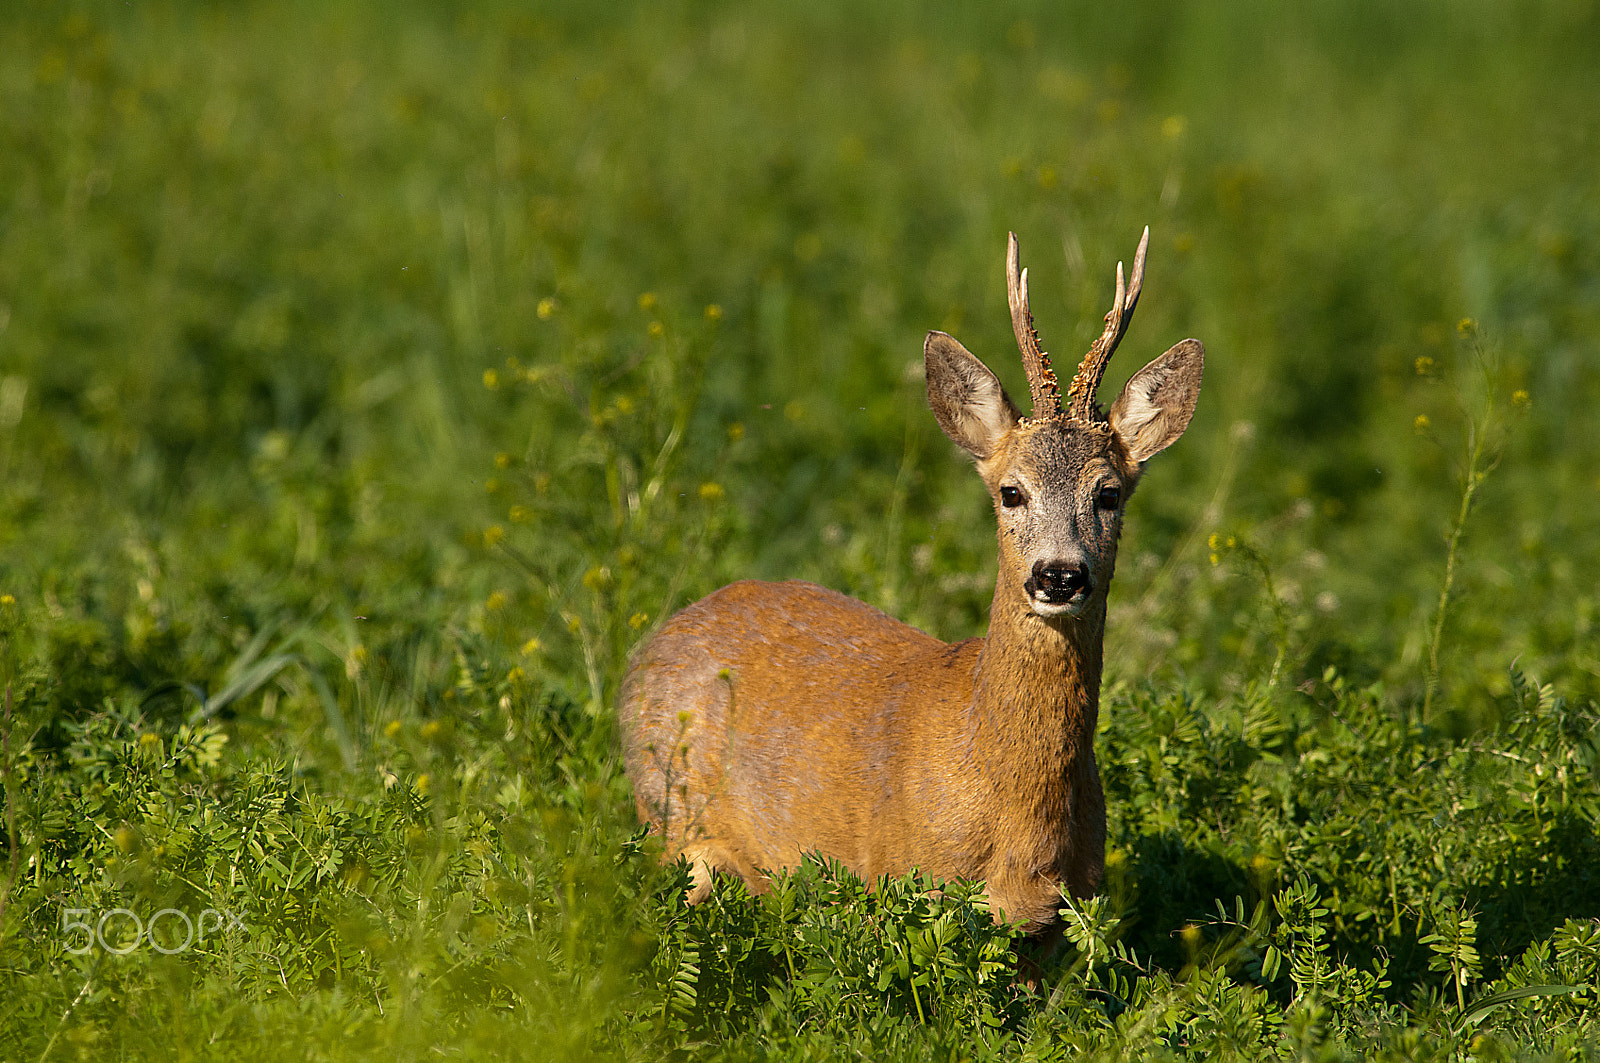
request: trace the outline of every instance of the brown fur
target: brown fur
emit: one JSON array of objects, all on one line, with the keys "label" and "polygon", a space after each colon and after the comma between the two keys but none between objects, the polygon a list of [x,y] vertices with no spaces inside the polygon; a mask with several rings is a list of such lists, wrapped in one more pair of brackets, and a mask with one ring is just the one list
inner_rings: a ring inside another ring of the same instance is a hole
[{"label": "brown fur", "polygon": [[[663,835],[669,856],[684,854],[694,866],[693,902],[706,898],[714,871],[735,872],[760,891],[765,871],[794,867],[808,851],[834,858],[868,880],[917,868],[939,879],[982,879],[998,916],[1037,932],[1055,921],[1063,889],[1080,898],[1096,891],[1103,871],[1105,810],[1094,753],[1106,603],[1122,513],[1147,458],[1173,441],[1188,422],[1198,391],[1202,354],[1198,341],[1185,341],[1135,375],[1104,422],[1053,416],[1023,420],[991,372],[952,338],[933,332],[926,345],[929,399],[946,434],[972,454],[994,501],[999,527],[998,572],[987,637],[949,645],[846,596],[805,582],[732,584],[681,611],[638,651],[622,687],[620,714],[626,763],[640,816]],[[1066,605],[1029,585],[1040,566],[1072,565],[1093,588]]]}]

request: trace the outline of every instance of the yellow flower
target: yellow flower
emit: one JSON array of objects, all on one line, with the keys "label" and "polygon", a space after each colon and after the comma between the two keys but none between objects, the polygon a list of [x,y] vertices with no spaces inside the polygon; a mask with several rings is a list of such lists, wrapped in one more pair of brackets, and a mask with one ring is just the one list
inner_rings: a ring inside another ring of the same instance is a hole
[{"label": "yellow flower", "polygon": [[665,333],[665,326],[658,320],[653,320],[648,325],[647,330],[650,336],[654,338],[661,338]]},{"label": "yellow flower", "polygon": [[402,723],[398,720],[392,720],[385,726],[384,731],[385,735],[390,738],[396,737],[402,729]]},{"label": "yellow flower", "polygon": [[1531,405],[1531,397],[1529,392],[1524,389],[1516,389],[1511,396],[1511,401],[1513,406],[1521,408],[1525,408]]},{"label": "yellow flower", "polygon": [[500,591],[494,591],[488,597],[485,602],[486,609],[490,611],[497,611],[505,607],[508,602],[507,594]]},{"label": "yellow flower", "polygon": [[148,749],[150,747],[159,744],[160,740],[158,735],[150,732],[146,732],[140,736],[139,742],[141,747]]},{"label": "yellow flower", "polygon": [[635,612],[628,620],[629,627],[635,630],[637,630],[650,620],[648,614],[641,612]]},{"label": "yellow flower", "polygon": [[707,320],[713,322],[719,321],[723,316],[723,309],[718,303],[712,303],[705,306],[704,315]]},{"label": "yellow flower", "polygon": [[1164,120],[1161,127],[1162,135],[1168,139],[1175,139],[1182,136],[1186,128],[1186,119],[1180,115],[1173,115]]},{"label": "yellow flower", "polygon": [[536,636],[527,640],[521,647],[521,653],[525,655],[531,655],[539,652],[542,648],[542,642]]},{"label": "yellow flower", "polygon": [[529,523],[532,518],[532,513],[528,508],[520,505],[513,505],[508,511],[508,518],[515,523]]},{"label": "yellow flower", "polygon": [[1430,418],[1425,414],[1418,414],[1414,420],[1414,430],[1419,433],[1425,432],[1430,427],[1431,423]]},{"label": "yellow flower", "polygon": [[494,368],[484,370],[482,379],[484,387],[491,390],[496,389],[499,385],[499,374]]},{"label": "yellow flower", "polygon": [[554,298],[550,297],[543,297],[537,305],[536,312],[539,319],[543,320],[547,320],[555,315],[557,308],[557,304]]},{"label": "yellow flower", "polygon": [[443,730],[443,725],[437,720],[428,720],[419,730],[419,734],[426,740],[432,740],[439,736]]},{"label": "yellow flower", "polygon": [[609,586],[611,581],[611,574],[608,567],[601,566],[594,566],[585,573],[582,579],[584,586],[592,591],[600,590]]},{"label": "yellow flower", "polygon": [[498,492],[502,485],[498,478],[490,477],[485,482],[485,488],[486,492],[492,494]]},{"label": "yellow flower", "polygon": [[513,666],[507,674],[507,680],[511,682],[517,682],[525,678],[525,674],[523,670],[520,666]]},{"label": "yellow flower", "polygon": [[503,538],[505,533],[503,527],[497,524],[489,527],[483,532],[483,539],[485,547],[492,547],[498,543]]},{"label": "yellow flower", "polygon": [[728,426],[727,431],[728,437],[731,442],[738,442],[745,436],[745,426],[740,422],[734,422]]},{"label": "yellow flower", "polygon": [[431,785],[431,775],[427,773],[423,773],[416,778],[416,788],[419,793],[423,794],[427,794]]},{"label": "yellow flower", "polygon": [[1213,532],[1208,538],[1207,543],[1209,548],[1214,551],[1220,548],[1221,542],[1221,535],[1217,532]]},{"label": "yellow flower", "polygon": [[1472,335],[1477,331],[1478,323],[1473,319],[1469,317],[1463,317],[1457,324],[1457,331],[1463,337],[1468,337]]},{"label": "yellow flower", "polygon": [[494,463],[497,468],[502,469],[506,469],[511,465],[512,459],[508,453],[500,452],[494,456]]},{"label": "yellow flower", "polygon": [[1429,374],[1432,370],[1434,366],[1434,359],[1429,356],[1424,355],[1417,357],[1414,364],[1417,375],[1424,376]]},{"label": "yellow flower", "polygon": [[720,484],[713,482],[706,482],[701,485],[698,492],[700,498],[707,502],[715,502],[721,500],[725,495],[725,490]]},{"label": "yellow flower", "polygon": [[6,594],[0,594],[0,606],[7,607],[16,605],[16,598],[7,592]]},{"label": "yellow flower", "polygon": [[658,300],[656,294],[650,291],[646,291],[638,297],[638,306],[640,310],[649,311],[653,309],[657,306]]}]

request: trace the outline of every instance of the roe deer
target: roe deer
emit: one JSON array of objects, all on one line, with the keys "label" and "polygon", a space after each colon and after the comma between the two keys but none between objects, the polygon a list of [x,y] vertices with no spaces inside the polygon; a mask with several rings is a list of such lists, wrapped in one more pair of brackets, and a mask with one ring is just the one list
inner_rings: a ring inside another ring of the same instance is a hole
[{"label": "roe deer", "polygon": [[1095,391],[1139,299],[1149,234],[1146,227],[1126,290],[1119,262],[1115,304],[1067,390],[1066,402],[1033,326],[1014,233],[1009,239],[1006,269],[1012,322],[1032,393],[1032,416],[1023,418],[992,372],[948,334],[930,331],[925,342],[926,385],[933,414],[946,435],[972,455],[998,515],[998,572],[987,636],[949,645],[853,599],[806,582],[735,582],[677,613],[636,653],[620,693],[625,762],[641,817],[664,835],[668,859],[682,853],[692,865],[691,903],[708,897],[714,872],[737,872],[757,893],[765,887],[764,870],[796,867],[804,853],[820,851],[868,880],[917,868],[938,879],[983,880],[994,916],[1038,933],[1056,920],[1063,888],[1079,898],[1095,892],[1104,868],[1105,809],[1094,752],[1106,607],[1122,514],[1146,460],[1175,441],[1190,422],[1202,378],[1203,346],[1186,338],[1133,375],[1107,414],[1096,404]]}]

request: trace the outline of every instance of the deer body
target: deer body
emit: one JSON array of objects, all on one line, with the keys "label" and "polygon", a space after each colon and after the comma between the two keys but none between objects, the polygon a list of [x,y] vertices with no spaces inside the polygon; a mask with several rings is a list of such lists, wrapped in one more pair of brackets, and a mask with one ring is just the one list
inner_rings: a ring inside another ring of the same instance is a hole
[{"label": "deer body", "polygon": [[1061,409],[1053,372],[1034,335],[1013,236],[1007,267],[1014,323],[1034,395],[1034,417],[1022,419],[992,373],[950,336],[930,332],[925,348],[930,403],[945,433],[973,456],[994,500],[999,526],[999,568],[987,637],[948,645],[853,599],[804,582],[732,584],[679,612],[637,652],[623,685],[620,712],[626,764],[641,817],[665,836],[668,856],[685,855],[693,866],[692,902],[706,898],[714,871],[737,873],[760,891],[764,871],[796,866],[807,851],[835,858],[868,880],[917,868],[937,878],[982,879],[995,914],[1037,932],[1055,920],[1062,890],[1084,897],[1097,889],[1103,868],[1105,813],[1094,752],[1106,604],[1122,510],[1146,459],[1182,434],[1197,398],[1203,351],[1193,339],[1178,344],[1131,379],[1107,418],[1098,416],[1093,390],[1139,296],[1145,245],[1141,243],[1131,287],[1125,294],[1119,265],[1117,302]]}]

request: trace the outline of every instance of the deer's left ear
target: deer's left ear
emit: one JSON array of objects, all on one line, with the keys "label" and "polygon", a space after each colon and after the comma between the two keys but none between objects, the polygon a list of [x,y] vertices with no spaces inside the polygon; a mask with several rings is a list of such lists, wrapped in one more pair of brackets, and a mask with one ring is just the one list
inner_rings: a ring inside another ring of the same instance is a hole
[{"label": "deer's left ear", "polygon": [[935,418],[948,437],[981,461],[993,453],[1001,437],[1017,424],[1020,415],[996,376],[981,362],[952,337],[942,332],[932,330],[925,341],[925,361],[927,393]]},{"label": "deer's left ear", "polygon": [[1133,461],[1141,464],[1177,440],[1189,424],[1197,403],[1203,368],[1204,351],[1201,342],[1191,338],[1182,341],[1148,364],[1129,380],[1109,412],[1109,423],[1128,450]]}]

